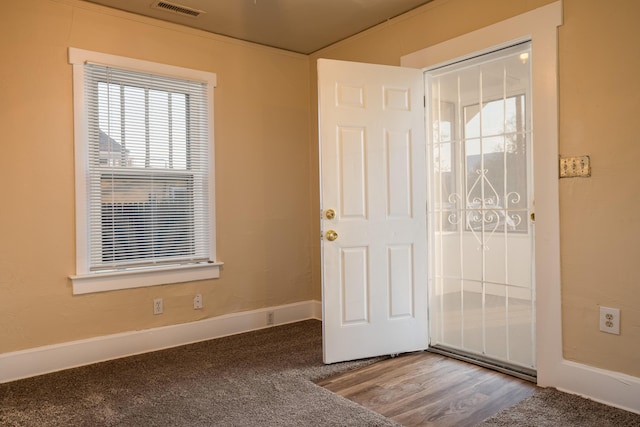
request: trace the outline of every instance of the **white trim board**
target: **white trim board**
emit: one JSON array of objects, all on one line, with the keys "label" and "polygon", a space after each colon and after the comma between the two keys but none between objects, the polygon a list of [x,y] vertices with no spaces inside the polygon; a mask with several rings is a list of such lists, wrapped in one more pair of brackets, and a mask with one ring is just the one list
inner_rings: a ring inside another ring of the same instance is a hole
[{"label": "white trim board", "polygon": [[617,372],[602,369],[570,361],[563,359],[556,367],[553,387],[565,392],[578,395],[604,404],[640,414],[640,378]]},{"label": "white trim board", "polygon": [[267,323],[267,313],[274,312],[274,326],[310,319],[320,319],[321,302],[311,300],[302,302],[226,315],[194,322],[128,332],[69,342],[13,352],[0,354],[0,383],[8,382],[67,369],[188,344],[270,327]]}]

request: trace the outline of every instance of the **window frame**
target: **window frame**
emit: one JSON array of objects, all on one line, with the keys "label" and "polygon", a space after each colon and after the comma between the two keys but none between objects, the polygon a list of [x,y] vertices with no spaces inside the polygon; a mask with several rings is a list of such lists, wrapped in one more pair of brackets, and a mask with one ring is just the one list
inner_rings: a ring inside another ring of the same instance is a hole
[{"label": "window frame", "polygon": [[[213,123],[213,96],[217,81],[216,74],[209,72],[85,50],[70,47],[68,53],[73,72],[74,137],[75,163],[76,239],[76,274],[70,276],[74,294],[81,294],[210,279],[219,278],[220,267],[223,263],[216,260],[215,182]],[[87,143],[89,131],[85,97],[85,71],[84,67],[86,63],[94,63],[127,70],[206,83],[207,90],[207,112],[209,153],[208,164],[209,254],[209,262],[203,263],[141,267],[112,271],[91,272],[90,268],[89,223],[88,171],[89,167],[88,160],[89,148]]]}]

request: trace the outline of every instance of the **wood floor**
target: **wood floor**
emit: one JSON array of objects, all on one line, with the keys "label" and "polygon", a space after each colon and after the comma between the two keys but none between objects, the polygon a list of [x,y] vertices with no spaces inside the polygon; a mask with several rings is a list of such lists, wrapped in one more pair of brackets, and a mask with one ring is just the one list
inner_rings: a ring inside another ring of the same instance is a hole
[{"label": "wood floor", "polygon": [[373,410],[407,427],[422,426],[444,427],[449,426],[463,427],[476,425],[485,419],[531,395],[536,387],[533,383],[443,356],[426,352],[416,352],[385,360],[360,369],[322,380],[318,384],[338,394]]}]

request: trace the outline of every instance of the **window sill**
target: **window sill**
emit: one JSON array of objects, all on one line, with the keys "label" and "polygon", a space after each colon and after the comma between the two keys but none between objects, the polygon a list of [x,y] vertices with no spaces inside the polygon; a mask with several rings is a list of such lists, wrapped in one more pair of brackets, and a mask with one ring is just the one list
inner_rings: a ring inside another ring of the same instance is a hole
[{"label": "window sill", "polygon": [[222,262],[166,267],[113,272],[98,273],[70,276],[72,283],[74,296],[75,295],[151,286],[219,278],[219,272]]}]

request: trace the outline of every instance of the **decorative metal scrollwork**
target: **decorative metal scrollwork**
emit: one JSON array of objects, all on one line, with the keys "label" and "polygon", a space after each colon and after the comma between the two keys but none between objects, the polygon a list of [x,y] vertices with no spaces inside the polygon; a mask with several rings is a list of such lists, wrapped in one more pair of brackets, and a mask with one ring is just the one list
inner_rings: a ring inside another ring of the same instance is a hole
[{"label": "decorative metal scrollwork", "polygon": [[[484,251],[489,249],[487,243],[497,231],[514,231],[522,221],[522,217],[520,213],[510,211],[513,205],[520,203],[522,196],[516,191],[509,192],[502,197],[487,176],[488,169],[476,169],[477,177],[469,188],[465,198],[465,226],[474,236]],[[461,199],[458,194],[451,194],[447,200],[454,205]],[[456,214],[450,214],[448,219],[451,224],[459,223],[460,219]]]}]

